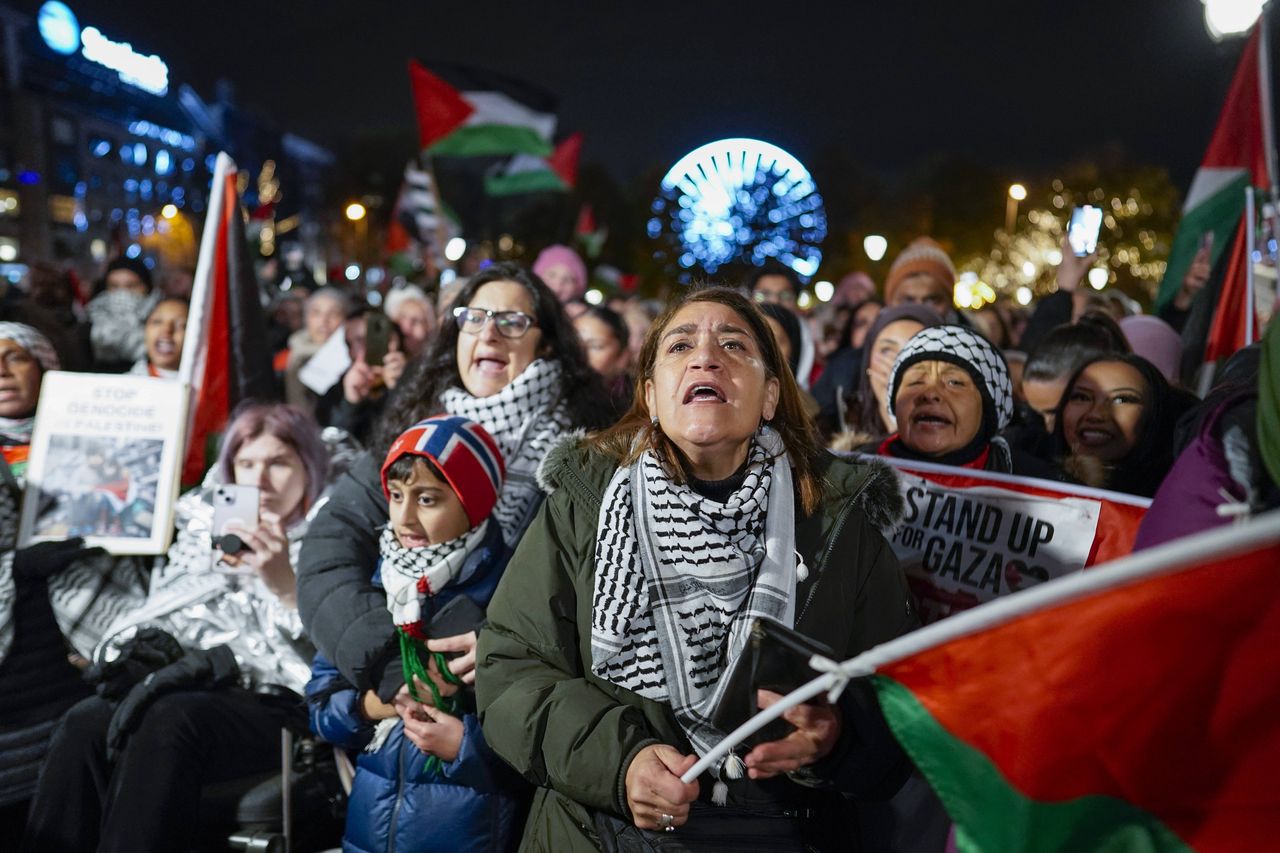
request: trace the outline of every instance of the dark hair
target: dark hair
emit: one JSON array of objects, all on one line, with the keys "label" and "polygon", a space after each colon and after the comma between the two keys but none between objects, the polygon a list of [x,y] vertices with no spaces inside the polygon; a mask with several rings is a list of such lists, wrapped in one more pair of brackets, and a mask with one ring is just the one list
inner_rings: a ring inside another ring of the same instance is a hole
[{"label": "dark hair", "polygon": [[293,448],[302,461],[307,480],[303,512],[312,506],[325,486],[329,462],[329,454],[320,436],[320,429],[311,415],[292,405],[251,401],[247,401],[236,409],[223,436],[222,443],[215,466],[226,483],[235,483],[234,462],[235,456],[244,444],[264,434],[271,435]]},{"label": "dark hair", "polygon": [[1080,365],[1071,376],[1056,410],[1053,444],[1058,459],[1064,459],[1072,453],[1066,440],[1064,411],[1073,389],[1084,371],[1092,365],[1105,362],[1123,363],[1138,371],[1151,393],[1149,406],[1144,412],[1138,438],[1129,454],[1117,463],[1107,478],[1107,487],[1131,494],[1152,497],[1174,463],[1173,432],[1179,418],[1197,404],[1198,400],[1189,393],[1171,386],[1157,367],[1146,359],[1131,353],[1109,353],[1095,357]]},{"label": "dark hair", "polygon": [[590,444],[622,465],[632,464],[646,448],[654,450],[678,482],[688,478],[688,463],[683,453],[652,420],[645,398],[645,382],[652,378],[661,338],[666,328],[680,310],[691,304],[708,303],[723,305],[738,314],[746,324],[761,353],[767,376],[778,380],[780,393],[777,408],[770,424],[779,434],[793,466],[802,505],[806,512],[814,512],[823,493],[823,482],[815,467],[822,450],[817,440],[816,427],[805,411],[798,386],[782,357],[773,335],[758,307],[738,289],[725,287],[707,287],[691,290],[668,307],[648,329],[637,363],[637,379],[631,407],[618,423],[589,440]]},{"label": "dark hair", "polygon": [[166,296],[157,301],[152,307],[144,319],[144,323],[150,320],[151,317],[161,305],[168,303],[175,303],[180,304],[187,308],[189,313],[190,304],[189,300],[185,298],[176,296]]},{"label": "dark hair", "polygon": [[748,293],[753,292],[756,286],[761,279],[768,276],[780,276],[785,278],[793,293],[798,297],[802,289],[802,284],[796,272],[791,268],[777,261],[771,260],[763,265],[752,270],[746,278],[745,285]]},{"label": "dark hair", "polygon": [[626,350],[629,346],[630,340],[630,331],[626,322],[620,314],[607,306],[593,306],[588,304],[579,316],[587,316],[592,317],[605,324],[618,342],[622,350]]},{"label": "dark hair", "polygon": [[788,360],[788,367],[794,377],[799,369],[800,352],[802,341],[801,337],[800,320],[794,313],[782,305],[773,303],[762,303],[757,306],[767,318],[771,318],[781,325],[790,343],[790,356]]},{"label": "dark hair", "polygon": [[[576,333],[559,301],[540,278],[522,266],[504,262],[489,266],[468,280],[461,288],[452,304],[455,308],[468,306],[478,290],[486,284],[499,281],[513,282],[523,287],[531,299],[546,358],[558,362],[562,369],[561,386],[572,423],[578,427],[599,428],[608,423],[607,407],[600,404],[607,396],[599,376],[590,368]],[[449,315],[441,324],[431,345],[408,365],[376,428],[373,446],[376,456],[384,456],[404,428],[441,411],[440,396],[448,387],[461,387],[457,361],[458,326]]]},{"label": "dark hair", "polygon": [[118,257],[109,262],[102,276],[94,284],[92,296],[95,296],[106,290],[107,278],[112,272],[123,269],[133,273],[143,282],[149,294],[153,288],[153,279],[151,271],[142,261],[125,257]]},{"label": "dark hair", "polygon": [[414,476],[416,466],[420,464],[425,467],[432,477],[449,486],[449,481],[431,459],[421,455],[406,452],[401,454],[387,469],[385,475],[385,480],[389,482],[393,480],[408,481]]},{"label": "dark hair", "polygon": [[852,348],[850,341],[856,321],[857,316],[864,307],[872,304],[879,305],[883,310],[884,306],[883,301],[873,296],[847,307],[847,315],[842,328],[837,349]]},{"label": "dark hair", "polygon": [[1052,329],[1039,341],[1028,355],[1023,374],[1023,381],[1055,381],[1075,373],[1084,364],[1108,354],[1132,352],[1128,342],[1113,319],[1099,311],[1087,311],[1076,323],[1058,326]]},{"label": "dark hair", "polygon": [[868,373],[871,363],[875,341],[887,326],[900,320],[914,320],[926,328],[942,325],[942,320],[935,311],[923,304],[907,303],[885,308],[871,325],[864,340],[860,368],[857,404],[855,410],[855,430],[867,433],[874,437],[882,437],[885,433],[881,414]]}]

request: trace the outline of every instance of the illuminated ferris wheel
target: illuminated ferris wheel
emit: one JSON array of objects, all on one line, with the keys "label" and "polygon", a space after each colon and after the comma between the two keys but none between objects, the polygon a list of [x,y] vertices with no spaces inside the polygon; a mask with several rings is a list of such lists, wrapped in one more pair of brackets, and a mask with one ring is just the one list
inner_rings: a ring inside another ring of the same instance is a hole
[{"label": "illuminated ferris wheel", "polygon": [[725,264],[736,263],[759,266],[772,259],[787,265],[804,279],[816,273],[822,256],[820,246],[827,229],[823,201],[807,169],[793,155],[769,143],[749,138],[730,138],[706,144],[683,156],[662,179],[659,196],[653,202],[646,233],[661,244],[654,257],[675,263],[682,281],[690,281],[696,269],[712,275]]}]

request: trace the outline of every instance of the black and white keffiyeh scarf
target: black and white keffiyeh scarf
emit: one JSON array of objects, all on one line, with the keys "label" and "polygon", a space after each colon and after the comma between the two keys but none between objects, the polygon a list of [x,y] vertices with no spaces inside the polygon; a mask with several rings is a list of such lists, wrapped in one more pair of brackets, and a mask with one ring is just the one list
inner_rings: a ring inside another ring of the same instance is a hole
[{"label": "black and white keffiyeh scarf", "polygon": [[461,388],[449,388],[442,394],[441,401],[448,414],[466,417],[481,424],[496,440],[504,458],[506,478],[492,517],[496,519],[507,542],[517,542],[531,520],[532,510],[543,494],[536,480],[537,469],[553,445],[572,429],[573,425],[564,398],[561,364],[539,359],[531,363],[517,378],[498,393],[484,398],[474,397]]},{"label": "black and white keffiyeh scarf", "polygon": [[379,544],[381,557],[380,574],[387,597],[387,604],[397,628],[418,639],[426,639],[422,605],[424,600],[439,593],[445,586],[459,577],[466,559],[483,539],[488,523],[487,519],[471,531],[448,541],[418,548],[405,548],[399,542],[390,526],[384,529]]},{"label": "black and white keffiyeh scarf", "polygon": [[156,291],[143,295],[118,290],[102,292],[88,303],[87,310],[91,324],[90,338],[93,354],[96,360],[106,362],[132,362],[145,356],[144,324],[147,316],[160,300],[160,293]]},{"label": "black and white keffiyeh scarf", "polygon": [[[777,432],[765,427],[751,446],[744,483],[723,504],[703,497],[687,486],[674,483],[653,451],[646,451],[633,466],[618,469],[604,495],[598,526],[593,599],[591,671],[599,677],[652,700],[668,702],[697,752],[704,755],[726,736],[709,722],[728,680],[722,677],[745,648],[753,619],[765,617],[793,626],[797,566],[794,545],[794,499],[789,461]],[[736,779],[741,766],[725,774]]]}]

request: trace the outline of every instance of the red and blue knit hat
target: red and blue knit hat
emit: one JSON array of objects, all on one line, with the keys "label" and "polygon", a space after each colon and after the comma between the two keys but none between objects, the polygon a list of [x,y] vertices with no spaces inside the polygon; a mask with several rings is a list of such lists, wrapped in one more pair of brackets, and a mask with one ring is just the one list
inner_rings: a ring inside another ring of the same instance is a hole
[{"label": "red and blue knit hat", "polygon": [[381,478],[384,494],[389,499],[387,471],[403,455],[421,456],[435,465],[459,499],[473,528],[489,517],[498,499],[505,476],[505,463],[496,441],[481,425],[464,417],[449,415],[440,415],[418,422],[401,434],[392,444],[381,468]]}]

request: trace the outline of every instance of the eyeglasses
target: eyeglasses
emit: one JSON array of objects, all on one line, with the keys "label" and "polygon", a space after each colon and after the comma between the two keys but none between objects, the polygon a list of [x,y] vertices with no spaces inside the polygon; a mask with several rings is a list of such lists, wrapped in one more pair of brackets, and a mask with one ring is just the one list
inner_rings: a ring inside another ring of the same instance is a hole
[{"label": "eyeglasses", "polygon": [[524,336],[532,326],[536,325],[536,319],[520,311],[497,311],[460,306],[453,309],[453,316],[458,327],[461,331],[477,335],[481,333],[491,318],[499,334],[504,337],[514,339]]}]

